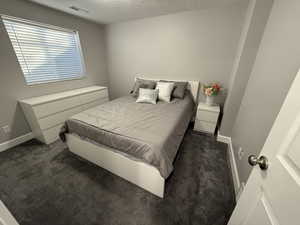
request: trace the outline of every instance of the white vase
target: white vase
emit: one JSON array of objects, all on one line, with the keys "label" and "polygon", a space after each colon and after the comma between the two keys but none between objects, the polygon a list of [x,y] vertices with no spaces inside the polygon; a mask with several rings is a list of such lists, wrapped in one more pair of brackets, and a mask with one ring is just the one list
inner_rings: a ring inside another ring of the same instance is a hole
[{"label": "white vase", "polygon": [[214,105],[214,96],[206,96],[206,104],[210,106]]}]

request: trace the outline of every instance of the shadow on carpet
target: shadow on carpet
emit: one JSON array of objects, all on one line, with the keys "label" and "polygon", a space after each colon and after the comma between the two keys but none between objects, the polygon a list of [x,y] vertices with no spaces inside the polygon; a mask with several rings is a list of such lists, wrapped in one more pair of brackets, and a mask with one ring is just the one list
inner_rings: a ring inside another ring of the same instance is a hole
[{"label": "shadow on carpet", "polygon": [[185,136],[174,164],[175,170],[166,182],[165,198],[161,199],[105,170],[84,161],[80,160],[67,150],[66,145],[59,141],[47,146],[33,140],[4,152],[0,153],[0,198],[6,205],[21,225],[176,225],[194,224],[201,225],[225,225],[234,207],[234,198],[233,185],[227,157],[227,145],[216,141],[213,137],[205,136],[189,130]]}]

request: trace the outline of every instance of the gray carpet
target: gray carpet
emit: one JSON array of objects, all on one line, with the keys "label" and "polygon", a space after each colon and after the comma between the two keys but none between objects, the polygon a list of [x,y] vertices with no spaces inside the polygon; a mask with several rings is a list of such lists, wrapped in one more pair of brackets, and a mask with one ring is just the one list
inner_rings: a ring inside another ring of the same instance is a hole
[{"label": "gray carpet", "polygon": [[69,152],[64,144],[59,141],[47,146],[33,140],[7,151],[0,153],[0,198],[7,206],[21,225],[176,225],[194,224],[201,225],[224,225],[228,219],[234,206],[233,186],[227,156],[227,145],[216,141],[213,137],[201,135],[189,130],[185,137],[175,161],[175,170],[166,183],[165,199],[161,199],[122,179],[100,168],[79,159]]}]

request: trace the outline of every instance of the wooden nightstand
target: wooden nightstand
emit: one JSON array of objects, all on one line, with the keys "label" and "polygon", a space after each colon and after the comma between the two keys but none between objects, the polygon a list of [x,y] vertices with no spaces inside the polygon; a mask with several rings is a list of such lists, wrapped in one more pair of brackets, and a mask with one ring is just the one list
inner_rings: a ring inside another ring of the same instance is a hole
[{"label": "wooden nightstand", "polygon": [[209,106],[209,105],[200,102],[198,105],[196,117],[195,121],[194,130],[197,131],[213,134],[215,133],[215,131],[217,124],[220,112],[220,106],[218,105]]}]

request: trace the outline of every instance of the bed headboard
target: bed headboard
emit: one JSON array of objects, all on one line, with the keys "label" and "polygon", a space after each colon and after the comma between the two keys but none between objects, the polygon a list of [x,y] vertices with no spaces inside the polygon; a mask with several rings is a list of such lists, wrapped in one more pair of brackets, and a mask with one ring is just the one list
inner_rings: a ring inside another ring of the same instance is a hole
[{"label": "bed headboard", "polygon": [[193,81],[181,80],[177,80],[161,79],[151,79],[153,78],[138,76],[140,77],[136,77],[135,79],[140,78],[140,79],[149,80],[159,81],[160,80],[164,80],[178,82],[188,82],[188,91],[189,89],[191,93],[196,104],[198,103],[199,94],[200,82],[198,81]]}]

